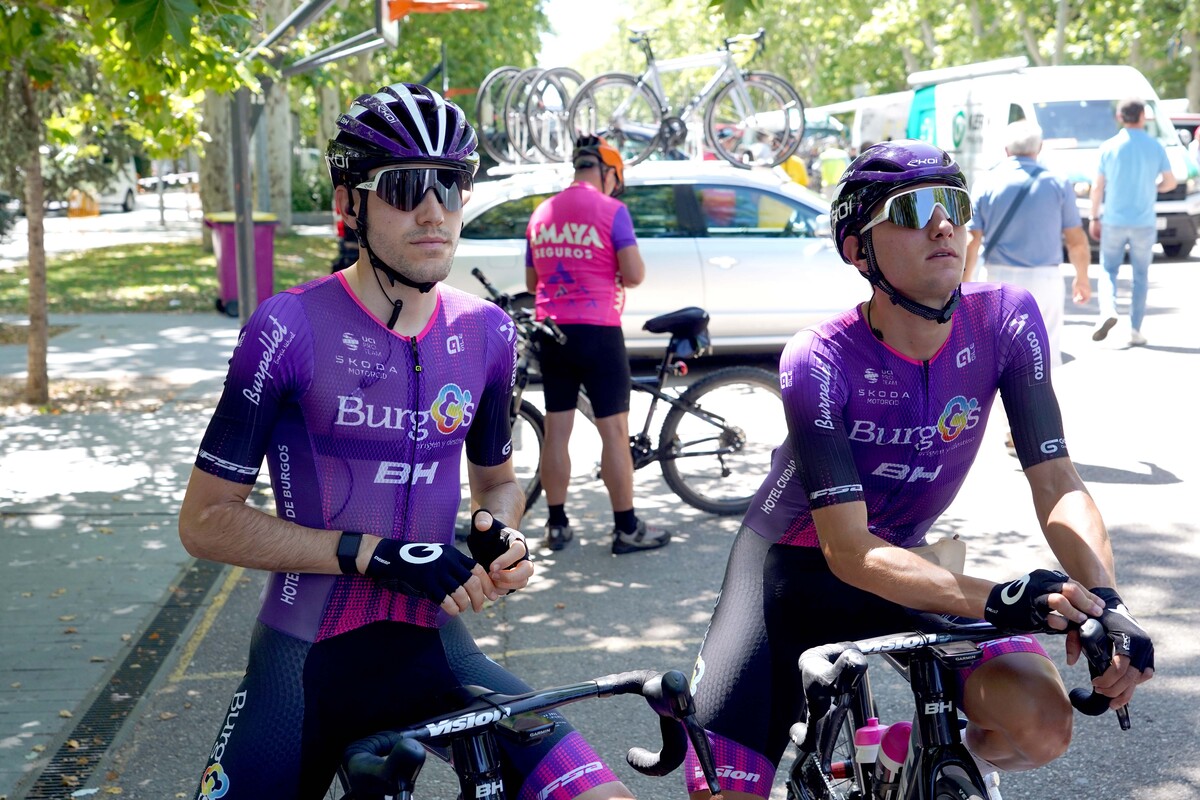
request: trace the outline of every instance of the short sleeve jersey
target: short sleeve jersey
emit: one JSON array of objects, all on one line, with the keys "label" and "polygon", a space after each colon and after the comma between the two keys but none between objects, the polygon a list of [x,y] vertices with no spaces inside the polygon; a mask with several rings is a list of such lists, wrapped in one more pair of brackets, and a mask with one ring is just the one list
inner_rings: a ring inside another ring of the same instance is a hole
[{"label": "short sleeve jersey", "polygon": [[1166,148],[1143,129],[1125,128],[1101,145],[1099,171],[1105,178],[1103,222],[1109,226],[1150,227],[1155,226],[1157,191],[1156,182],[1160,174],[1172,171]]},{"label": "short sleeve jersey", "polygon": [[767,540],[811,548],[819,545],[811,509],[857,500],[866,503],[870,531],[895,546],[912,547],[923,543],[926,532],[953,501],[977,454],[997,390],[1002,394],[1022,467],[1067,455],[1057,402],[1051,387],[1046,332],[1035,302],[1025,289],[1002,284],[968,284],[953,318],[950,336],[938,353],[927,362],[910,359],[874,337],[858,308],[795,335],[781,358],[780,377],[789,437],[774,455],[772,470],[752,502],[744,522]]},{"label": "short sleeve jersey", "polygon": [[[451,545],[460,496],[460,458],[465,445],[469,460],[484,467],[504,463],[511,453],[509,402],[515,366],[515,332],[510,319],[499,307],[439,283],[436,308],[426,328],[415,336],[402,336],[386,328],[360,304],[339,273],[279,294],[260,304],[244,328],[231,359],[224,390],[195,460],[198,468],[226,480],[253,485],[265,456],[279,517],[313,528],[360,531],[403,540]],[[315,641],[380,620],[397,620],[433,628],[446,622],[444,612],[428,600],[387,590],[365,576],[275,573],[266,587],[260,619],[271,627],[307,641]]]},{"label": "short sleeve jersey", "polygon": [[617,258],[617,251],[637,243],[628,209],[622,202],[606,195],[589,183],[575,182],[565,190],[543,202],[532,214],[526,230],[527,243],[526,266],[534,269],[538,277],[535,310],[538,320],[550,318],[561,324],[586,324],[618,327],[626,298]]}]

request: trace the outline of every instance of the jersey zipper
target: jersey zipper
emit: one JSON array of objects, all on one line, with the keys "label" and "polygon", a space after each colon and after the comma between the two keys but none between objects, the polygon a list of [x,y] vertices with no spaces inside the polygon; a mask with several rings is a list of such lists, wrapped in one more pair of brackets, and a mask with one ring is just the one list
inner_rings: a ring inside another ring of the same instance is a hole
[{"label": "jersey zipper", "polygon": [[930,360],[923,360],[922,364],[923,366],[922,372],[924,393],[924,408],[923,417],[928,421],[930,418],[930,401],[931,397],[930,386]]},{"label": "jersey zipper", "polygon": [[422,371],[416,336],[409,338],[414,373],[410,376],[409,409],[412,422],[409,439],[410,443],[408,460],[409,470],[409,482],[404,494],[401,516],[401,536],[407,536],[408,526],[408,511],[412,493],[416,490],[417,450],[416,443],[420,433],[419,428],[421,421],[419,409],[421,394],[420,378]]}]

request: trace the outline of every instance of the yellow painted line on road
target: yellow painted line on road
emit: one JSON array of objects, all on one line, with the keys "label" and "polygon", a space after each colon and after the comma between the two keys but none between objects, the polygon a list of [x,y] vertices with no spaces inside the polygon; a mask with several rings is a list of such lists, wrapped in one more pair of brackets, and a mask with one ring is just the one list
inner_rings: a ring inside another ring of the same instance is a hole
[{"label": "yellow painted line on road", "polygon": [[216,618],[226,603],[233,589],[244,573],[244,567],[234,567],[225,580],[209,608],[205,613],[193,634],[186,644],[175,669],[168,680],[173,683],[184,680],[187,669],[200,645],[211,628]]},{"label": "yellow painted line on road", "polygon": [[[495,661],[508,658],[527,656],[556,655],[600,651],[615,653],[646,649],[680,648],[698,645],[702,640],[698,638],[682,639],[634,640],[631,641],[608,639],[581,645],[570,645],[520,649],[502,653],[487,653],[488,657]],[[172,682],[183,681],[206,681],[239,679],[244,675],[244,671],[225,671],[206,673],[183,674],[187,660],[181,660],[181,665],[171,677]],[[189,654],[194,652],[193,642],[198,646],[202,628],[206,630],[211,623],[207,614],[193,639],[189,643]],[[224,593],[231,585],[231,581],[227,580],[221,591]],[[218,601],[223,604],[225,599],[219,596]],[[214,600],[214,610],[218,604]]]}]

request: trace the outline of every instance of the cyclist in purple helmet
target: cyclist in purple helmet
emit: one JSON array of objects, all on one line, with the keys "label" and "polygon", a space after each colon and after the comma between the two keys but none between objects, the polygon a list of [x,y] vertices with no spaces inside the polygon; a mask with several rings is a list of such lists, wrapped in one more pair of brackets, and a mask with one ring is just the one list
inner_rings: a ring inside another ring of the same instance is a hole
[{"label": "cyclist in purple helmet", "polygon": [[[1129,701],[1137,685],[1153,676],[1153,644],[1118,596],[1111,543],[1096,506],[1070,460],[1052,384],[1045,330],[1035,302],[1026,290],[1002,284],[962,284],[971,207],[961,171],[950,154],[922,141],[894,141],[867,148],[845,171],[833,200],[832,219],[838,250],[873,286],[867,302],[793,336],[779,363],[788,433],[734,543],[716,608],[696,662],[693,684],[698,720],[707,727],[729,800],[767,797],[792,724],[803,714],[797,657],[811,646],[911,630],[911,610],[986,620],[1014,634],[983,644],[984,659],[962,673],[947,695],[969,720],[964,736],[995,798],[999,795],[997,770],[1028,770],[1061,756],[1072,738],[1072,709],[1057,670],[1032,634],[1098,616],[1114,644],[1114,665],[1093,683],[1116,707]],[[927,535],[956,497],[979,450],[987,418],[998,393],[1002,395],[1039,524],[1062,570],[1036,569],[1014,580],[997,582],[922,558]],[[695,800],[705,796],[691,756],[686,777]],[[1079,657],[1078,636],[1065,640],[1069,664]]]},{"label": "cyclist in purple helmet", "polygon": [[[459,108],[422,85],[396,84],[358,98],[340,120],[327,154],[338,208],[362,240],[359,260],[347,268],[268,298],[253,313],[235,347],[222,396],[202,440],[179,516],[180,538],[192,555],[268,573],[245,672],[207,759],[196,797],[208,800],[323,798],[347,744],[375,732],[459,710],[464,686],[479,685],[507,694],[530,688],[480,651],[460,616],[525,586],[533,572],[523,535],[500,521],[522,519],[525,499],[512,468],[509,414],[516,359],[512,322],[499,306],[440,283],[450,269],[476,168],[475,135]],[[530,747],[503,743],[505,776],[523,798],[600,800],[630,796],[628,791],[577,732],[564,722]],[[473,512],[468,556],[453,543],[464,452]],[[270,473],[274,514],[247,503],[265,459]]]}]

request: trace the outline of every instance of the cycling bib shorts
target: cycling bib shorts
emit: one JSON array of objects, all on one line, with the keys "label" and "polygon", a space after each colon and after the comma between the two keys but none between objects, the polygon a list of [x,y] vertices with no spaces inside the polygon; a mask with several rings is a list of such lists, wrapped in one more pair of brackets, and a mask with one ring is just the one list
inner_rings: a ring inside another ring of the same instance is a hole
[{"label": "cycling bib shorts", "polygon": [[619,327],[568,324],[559,326],[568,338],[563,345],[539,333],[539,342],[543,388],[547,412],[568,411],[576,407],[581,386],[585,388],[597,419],[629,411],[630,401],[631,370],[622,331]]}]

